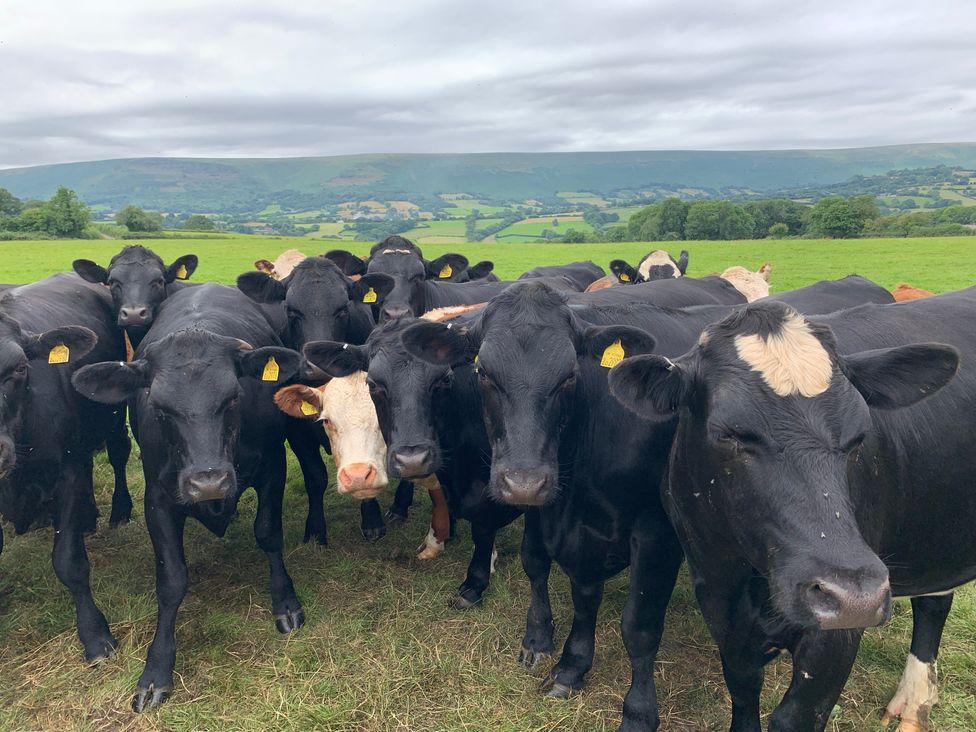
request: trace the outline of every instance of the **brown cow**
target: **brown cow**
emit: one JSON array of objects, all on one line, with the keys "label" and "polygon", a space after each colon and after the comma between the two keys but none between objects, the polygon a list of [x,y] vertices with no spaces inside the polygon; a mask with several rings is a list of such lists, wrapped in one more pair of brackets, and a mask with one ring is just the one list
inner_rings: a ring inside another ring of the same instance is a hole
[{"label": "brown cow", "polygon": [[900,302],[925,298],[932,297],[934,293],[914,287],[905,283],[901,283],[891,292],[896,302]]}]

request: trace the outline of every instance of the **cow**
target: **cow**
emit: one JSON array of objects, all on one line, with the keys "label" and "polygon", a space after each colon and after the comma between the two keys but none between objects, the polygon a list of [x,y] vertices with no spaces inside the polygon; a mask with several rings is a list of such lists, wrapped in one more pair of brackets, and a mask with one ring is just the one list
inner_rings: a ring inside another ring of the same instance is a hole
[{"label": "cow", "polygon": [[272,262],[267,259],[259,259],[254,262],[254,266],[257,271],[262,272],[276,280],[282,280],[289,276],[296,266],[306,258],[306,255],[295,249],[288,249],[280,255]]},{"label": "cow", "polygon": [[768,296],[770,291],[769,282],[772,267],[768,262],[763,264],[757,272],[753,272],[741,266],[732,266],[723,271],[719,276],[733,284],[746,298],[749,303]]},{"label": "cow", "polygon": [[273,620],[279,633],[290,633],[304,624],[304,614],[283,560],[282,505],[286,467],[284,442],[286,417],[273,403],[274,392],[300,369],[301,355],[283,347],[260,308],[237,289],[214,284],[204,284],[175,293],[161,306],[132,363],[119,361],[92,364],[76,371],[71,383],[85,397],[111,405],[127,400],[141,451],[145,481],[145,517],[155,555],[157,607],[156,631],[131,703],[138,713],[162,704],[172,692],[176,651],[175,628],[178,609],[187,590],[188,580],[182,535],[187,518],[194,518],[219,537],[227,531],[242,492],[252,485],[257,491],[257,510],[254,525],[255,540],[268,557]]},{"label": "cow", "polygon": [[[287,278],[277,280],[261,272],[245,272],[237,278],[237,288],[260,305],[283,307],[287,325],[281,336],[285,344],[299,352],[309,340],[339,340],[362,344],[375,325],[371,305],[381,305],[393,288],[393,280],[385,274],[364,274],[355,282],[348,278],[333,261],[324,257],[309,257],[299,263]],[[288,424],[288,441],[300,464],[308,493],[309,505],[304,541],[314,540],[321,545],[327,545],[327,527],[324,515],[323,498],[328,481],[327,470],[320,453],[320,447],[330,448],[324,432],[303,420],[290,420]],[[373,540],[382,537],[386,531],[378,502],[370,498],[360,503],[362,532],[365,538]],[[413,489],[407,486],[400,493],[400,499],[392,510],[394,519],[404,515]],[[327,376],[306,362],[300,376],[309,383],[321,382]]]},{"label": "cow", "polygon": [[892,597],[911,597],[915,618],[912,649],[901,685],[887,712],[902,719],[901,730],[920,730],[936,697],[935,659],[953,588],[976,578],[976,535],[969,529],[976,512],[971,441],[976,424],[972,401],[976,386],[976,337],[967,326],[976,314],[976,287],[965,291],[907,303],[861,306],[830,315],[807,319],[781,302],[756,302],[706,329],[695,346],[673,361],[656,354],[626,359],[610,373],[611,390],[621,404],[641,415],[678,424],[662,496],[689,562],[699,604],[719,649],[732,702],[732,730],[759,730],[762,668],[783,649],[793,654],[793,682],[770,719],[770,730],[823,730],[851,670],[863,630],[889,618]]},{"label": "cow", "polygon": [[570,280],[578,291],[583,291],[596,281],[605,276],[604,270],[588,259],[587,261],[579,261],[563,265],[538,266],[523,273],[518,279],[521,280],[542,278],[546,279],[564,277]]},{"label": "cow", "polygon": [[[615,289],[567,297],[538,282],[516,285],[493,299],[467,327],[449,327],[441,323],[415,323],[401,335],[404,349],[418,358],[462,372],[476,360],[483,415],[492,456],[486,487],[491,498],[507,505],[527,507],[521,557],[533,591],[519,661],[532,668],[553,649],[553,626],[547,587],[551,563],[555,560],[571,579],[575,619],[561,657],[548,676],[549,695],[565,697],[582,687],[593,658],[595,620],[605,580],[631,565],[630,591],[621,626],[633,669],[633,683],[625,699],[623,730],[656,729],[659,717],[654,697],[653,658],[661,637],[664,616],[682,554],[658,495],[647,487],[663,477],[675,421],[635,423],[621,420],[620,407],[608,392],[606,372],[627,354],[655,352],[675,357],[692,346],[703,328],[744,305],[676,308],[665,303],[629,302]],[[662,301],[677,282],[640,285],[649,292],[659,285]],[[743,302],[744,298],[725,281],[721,282]]]},{"label": "cow", "polygon": [[[92,481],[92,454],[118,433],[119,409],[88,401],[71,388],[71,372],[94,361],[124,358],[123,338],[115,323],[111,298],[106,290],[90,286],[72,274],[60,273],[35,283],[10,288],[0,301],[0,513],[13,523],[16,533],[24,533],[34,522],[54,519],[53,567],[58,578],[71,593],[75,607],[78,633],[87,662],[99,661],[112,656],[118,644],[92,596],[84,534],[94,530],[97,514]],[[109,456],[117,477],[125,472],[125,461],[114,451]]]},{"label": "cow", "polygon": [[896,302],[900,302],[930,297],[934,296],[934,293],[913,286],[905,283],[901,283],[891,292]]},{"label": "cow", "polygon": [[611,261],[609,265],[612,273],[616,276],[619,282],[625,284],[632,284],[662,279],[685,277],[689,259],[689,254],[687,250],[682,250],[677,261],[665,250],[655,250],[642,257],[636,269],[624,260],[618,259]]},{"label": "cow", "polygon": [[768,296],[765,300],[785,302],[803,314],[809,315],[830,313],[863,304],[871,303],[880,305],[894,303],[894,298],[885,288],[860,275],[853,274],[834,280],[825,280],[814,283],[805,287]]}]

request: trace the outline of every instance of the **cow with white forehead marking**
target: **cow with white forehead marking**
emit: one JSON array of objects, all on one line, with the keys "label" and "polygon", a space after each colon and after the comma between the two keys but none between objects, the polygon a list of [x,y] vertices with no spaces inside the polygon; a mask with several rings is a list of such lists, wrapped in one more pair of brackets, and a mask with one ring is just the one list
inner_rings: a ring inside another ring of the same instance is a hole
[{"label": "cow with white forehead marking", "polygon": [[902,732],[918,731],[935,699],[935,659],[951,596],[939,595],[976,577],[976,495],[971,488],[976,461],[970,440],[976,428],[976,336],[968,326],[976,315],[976,287],[938,297],[901,304],[865,305],[808,321],[777,301],[757,302],[708,328],[696,347],[672,361],[653,355],[625,360],[610,373],[611,391],[625,405],[643,415],[679,421],[664,490],[665,504],[689,561],[703,613],[720,650],[733,706],[732,729],[758,730],[762,667],[783,648],[793,654],[793,682],[770,720],[770,730],[823,730],[851,670],[862,631],[889,618],[892,596],[912,597],[916,627],[905,677],[887,711],[902,718]]},{"label": "cow with white forehead marking", "polygon": [[687,250],[682,250],[678,259],[674,259],[666,250],[653,250],[643,257],[636,268],[632,266],[624,260],[618,259],[611,261],[610,268],[621,284],[633,284],[661,279],[685,277],[689,259],[689,254]]}]

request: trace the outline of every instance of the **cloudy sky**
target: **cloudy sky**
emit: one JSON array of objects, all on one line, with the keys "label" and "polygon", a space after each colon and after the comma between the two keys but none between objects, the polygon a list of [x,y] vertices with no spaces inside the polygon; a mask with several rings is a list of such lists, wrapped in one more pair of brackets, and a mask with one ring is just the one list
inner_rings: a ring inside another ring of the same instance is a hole
[{"label": "cloudy sky", "polygon": [[944,0],[936,4],[905,0],[658,2],[643,0],[481,1],[454,0],[366,1],[183,0],[114,2],[103,0],[8,0],[0,6],[0,167],[131,156],[282,156],[385,152],[553,151],[644,149],[747,149],[823,147],[976,140],[976,1]]}]

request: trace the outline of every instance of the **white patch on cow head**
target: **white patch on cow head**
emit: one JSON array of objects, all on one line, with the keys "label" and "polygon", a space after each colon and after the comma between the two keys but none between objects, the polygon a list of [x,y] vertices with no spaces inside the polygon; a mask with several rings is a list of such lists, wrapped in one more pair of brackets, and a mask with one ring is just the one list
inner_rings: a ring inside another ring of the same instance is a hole
[{"label": "white patch on cow head", "polygon": [[455,318],[465,313],[484,308],[487,302],[471,304],[447,306],[430,310],[420,316],[422,319],[434,322],[441,322]]},{"label": "white patch on cow head", "polygon": [[673,278],[680,278],[681,274],[668,252],[661,250],[655,250],[647,255],[639,265],[638,272],[643,279],[648,280],[651,266],[667,266],[671,268]]},{"label": "white patch on cow head", "polygon": [[752,272],[741,266],[734,266],[725,270],[719,277],[731,283],[750,303],[769,295],[768,275],[761,272]]},{"label": "white patch on cow head", "polygon": [[330,440],[333,457],[337,470],[337,486],[340,493],[348,493],[359,499],[373,498],[390,482],[385,469],[387,449],[366,382],[366,372],[359,371],[348,376],[332,379],[320,389],[322,405],[319,418]]},{"label": "white patch on cow head", "polygon": [[408,249],[385,249],[380,252],[380,254],[411,254],[416,253],[412,250]]},{"label": "white patch on cow head", "polygon": [[[909,654],[903,675],[895,694],[887,706],[884,723],[893,718],[899,718],[903,721],[899,729],[921,729],[926,725],[931,708],[938,702],[937,669],[936,662],[924,663],[913,654]],[[910,723],[916,723],[913,728]]]},{"label": "white patch on cow head", "polygon": [[800,315],[791,312],[783,321],[778,331],[765,339],[758,335],[736,335],[734,341],[739,358],[760,374],[768,386],[779,396],[798,394],[805,397],[811,397],[824,393],[829,387],[833,371],[833,365],[829,354]]},{"label": "white patch on cow head", "polygon": [[260,271],[264,272],[273,278],[280,281],[290,275],[296,266],[306,258],[306,255],[295,249],[290,249],[280,254],[272,264],[267,259],[255,261],[255,268]]}]

